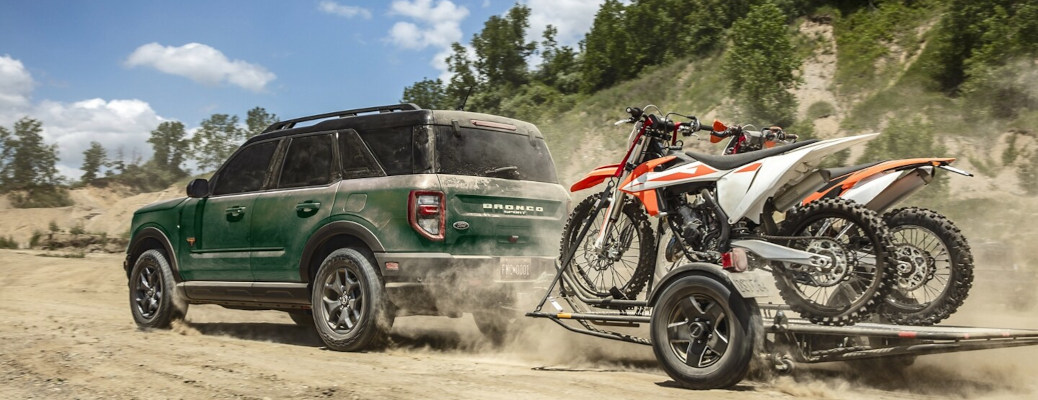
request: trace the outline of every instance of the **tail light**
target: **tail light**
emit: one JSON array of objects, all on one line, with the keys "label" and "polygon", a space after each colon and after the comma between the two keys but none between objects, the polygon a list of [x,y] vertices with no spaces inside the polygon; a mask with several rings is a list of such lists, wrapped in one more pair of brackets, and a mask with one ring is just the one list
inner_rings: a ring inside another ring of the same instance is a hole
[{"label": "tail light", "polygon": [[409,210],[408,214],[410,225],[419,233],[431,240],[440,241],[444,239],[445,222],[446,218],[445,197],[442,192],[434,191],[411,191],[409,199]]},{"label": "tail light", "polygon": [[745,249],[739,248],[733,248],[730,252],[722,253],[721,258],[723,268],[733,272],[743,272],[749,269],[748,258]]}]

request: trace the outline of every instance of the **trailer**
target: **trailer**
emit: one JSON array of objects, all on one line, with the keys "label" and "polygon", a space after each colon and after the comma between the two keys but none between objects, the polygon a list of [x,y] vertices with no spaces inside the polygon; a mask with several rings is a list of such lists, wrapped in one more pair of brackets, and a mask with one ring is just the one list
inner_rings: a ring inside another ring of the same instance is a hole
[{"label": "trailer", "polygon": [[[744,378],[754,360],[763,361],[764,365],[779,371],[790,371],[800,364],[862,360],[890,361],[885,366],[907,366],[919,355],[1038,345],[1038,330],[943,326],[906,326],[878,323],[860,323],[849,326],[824,326],[788,316],[789,307],[779,304],[757,304],[774,289],[767,271],[732,273],[716,265],[704,263],[692,263],[673,268],[656,283],[650,281],[645,298],[634,300],[597,297],[581,291],[557,265],[557,273],[544,297],[528,317],[548,319],[573,332],[608,339],[651,346],[661,366],[676,382],[689,389],[711,389],[733,386]],[[649,324],[649,337],[641,337],[631,332],[644,324]]]}]

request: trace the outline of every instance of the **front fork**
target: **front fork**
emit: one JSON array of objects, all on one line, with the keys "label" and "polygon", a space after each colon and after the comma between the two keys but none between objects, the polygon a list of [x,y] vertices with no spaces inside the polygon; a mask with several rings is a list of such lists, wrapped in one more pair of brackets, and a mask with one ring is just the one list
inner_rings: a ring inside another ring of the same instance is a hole
[{"label": "front fork", "polygon": [[600,199],[608,202],[605,206],[606,212],[602,225],[591,248],[597,253],[601,253],[606,245],[608,233],[619,218],[624,201],[623,197],[624,193],[614,186],[613,182],[609,182]]}]

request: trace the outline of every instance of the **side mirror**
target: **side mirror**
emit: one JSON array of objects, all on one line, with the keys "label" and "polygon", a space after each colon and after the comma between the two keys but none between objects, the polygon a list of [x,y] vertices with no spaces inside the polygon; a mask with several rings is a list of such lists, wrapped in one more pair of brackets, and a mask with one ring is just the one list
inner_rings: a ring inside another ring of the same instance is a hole
[{"label": "side mirror", "polygon": [[206,179],[193,179],[187,186],[187,196],[193,198],[203,198],[209,196],[210,192],[209,183]]}]

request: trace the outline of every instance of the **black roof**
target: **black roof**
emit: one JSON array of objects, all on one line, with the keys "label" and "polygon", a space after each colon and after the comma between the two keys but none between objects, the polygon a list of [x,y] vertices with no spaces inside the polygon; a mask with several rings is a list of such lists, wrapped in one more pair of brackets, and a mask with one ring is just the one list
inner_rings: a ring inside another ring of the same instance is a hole
[{"label": "black roof", "polygon": [[[530,123],[499,116],[470,112],[446,110],[428,110],[411,103],[406,103],[331,112],[276,122],[265,129],[261,134],[249,139],[246,143],[303,133],[350,129],[358,130],[429,124],[451,124],[456,123],[462,126],[472,126],[476,120],[498,122],[514,126],[517,132],[543,137],[538,129]],[[296,127],[297,124],[312,121],[320,121],[311,125]]]}]

